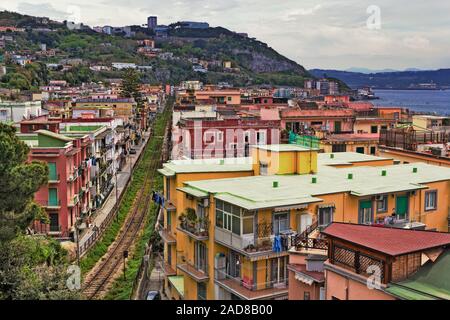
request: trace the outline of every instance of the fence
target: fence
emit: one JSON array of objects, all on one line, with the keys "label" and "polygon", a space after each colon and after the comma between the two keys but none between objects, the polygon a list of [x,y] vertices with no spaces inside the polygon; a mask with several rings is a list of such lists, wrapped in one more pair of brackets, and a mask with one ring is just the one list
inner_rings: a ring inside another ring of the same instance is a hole
[{"label": "fence", "polygon": [[[82,257],[96,242],[101,237],[108,227],[112,220],[118,213],[124,194],[128,187],[131,180],[132,173],[129,176],[116,204],[113,208],[108,214],[99,227],[97,227],[84,243],[79,247],[79,256]],[[133,165],[131,172],[133,171],[135,167],[140,161],[147,148],[149,139],[147,139],[147,142],[141,151],[137,159]]]}]

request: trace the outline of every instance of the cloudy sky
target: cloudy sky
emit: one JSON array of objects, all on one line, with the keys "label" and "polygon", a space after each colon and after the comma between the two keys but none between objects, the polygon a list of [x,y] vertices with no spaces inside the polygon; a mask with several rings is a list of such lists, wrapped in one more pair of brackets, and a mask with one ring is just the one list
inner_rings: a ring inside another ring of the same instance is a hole
[{"label": "cloudy sky", "polygon": [[147,15],[157,15],[161,25],[182,20],[207,21],[213,26],[222,26],[234,31],[244,32],[265,42],[278,51],[308,68],[325,68],[344,69],[355,67],[378,69],[392,68],[397,69],[413,68],[432,69],[450,67],[450,1],[442,0],[303,0],[144,0],[1,0],[0,8],[32,15],[45,16],[59,20],[72,20],[93,26],[106,24],[116,26],[145,23]]}]

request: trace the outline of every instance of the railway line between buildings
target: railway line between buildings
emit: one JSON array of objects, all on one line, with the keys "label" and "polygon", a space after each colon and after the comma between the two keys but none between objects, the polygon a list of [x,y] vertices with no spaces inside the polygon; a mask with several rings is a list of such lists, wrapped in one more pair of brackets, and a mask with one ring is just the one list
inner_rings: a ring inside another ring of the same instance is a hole
[{"label": "railway line between buildings", "polygon": [[[147,217],[151,208],[153,187],[155,178],[157,174],[157,170],[161,163],[162,159],[162,152],[161,147],[163,143],[163,137],[154,135],[150,138],[158,141],[153,145],[149,140],[147,148],[155,147],[151,150],[144,150],[144,152],[149,152],[150,156],[144,156],[140,161],[144,162],[143,166],[145,171],[144,179],[141,190],[138,193],[120,231],[115,241],[111,244],[106,253],[85,277],[83,285],[81,289],[83,297],[90,300],[95,299],[100,299],[106,295],[114,281],[121,273],[124,262],[124,252],[132,252],[136,240],[145,226]],[[168,108],[164,113],[171,112],[171,108]],[[164,114],[161,118],[165,119]]]}]

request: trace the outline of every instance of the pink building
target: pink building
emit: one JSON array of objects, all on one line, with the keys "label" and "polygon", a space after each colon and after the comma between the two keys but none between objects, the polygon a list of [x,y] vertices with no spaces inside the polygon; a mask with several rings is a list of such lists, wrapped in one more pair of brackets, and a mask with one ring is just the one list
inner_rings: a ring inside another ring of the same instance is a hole
[{"label": "pink building", "polygon": [[36,232],[47,234],[60,238],[68,238],[73,236],[74,226],[78,218],[87,218],[90,213],[90,168],[92,163],[91,154],[91,140],[88,135],[72,138],[56,133],[45,130],[39,130],[32,134],[20,134],[19,138],[30,146],[29,161],[42,161],[48,164],[49,170],[49,180],[47,185],[41,187],[35,194],[35,200],[46,209],[51,224],[45,224],[36,220],[33,227]]},{"label": "pink building", "polygon": [[313,129],[317,131],[324,131],[332,133],[352,133],[355,119],[354,111],[349,109],[334,109],[332,110],[326,109],[306,110],[296,109],[290,110],[281,110],[281,126],[282,128],[295,133],[301,133],[306,130]]}]

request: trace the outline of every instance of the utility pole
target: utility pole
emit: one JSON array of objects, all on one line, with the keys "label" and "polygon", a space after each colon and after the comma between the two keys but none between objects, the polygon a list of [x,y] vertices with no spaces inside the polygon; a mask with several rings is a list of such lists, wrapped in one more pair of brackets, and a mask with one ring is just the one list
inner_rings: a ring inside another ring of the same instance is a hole
[{"label": "utility pole", "polygon": [[124,251],[123,252],[123,272],[124,280],[126,280],[126,260],[128,257],[128,251],[126,250]]}]

